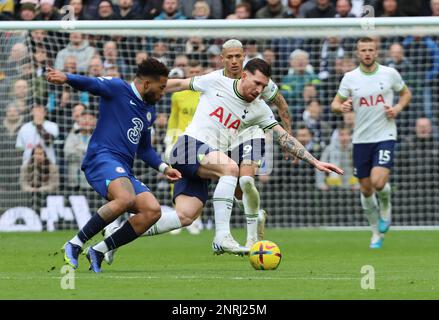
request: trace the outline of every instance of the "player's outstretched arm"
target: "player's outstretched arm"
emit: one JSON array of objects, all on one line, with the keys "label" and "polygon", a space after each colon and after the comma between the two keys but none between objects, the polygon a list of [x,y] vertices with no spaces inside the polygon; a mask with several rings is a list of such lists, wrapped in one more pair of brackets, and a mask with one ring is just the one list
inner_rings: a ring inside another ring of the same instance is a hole
[{"label": "player's outstretched arm", "polygon": [[190,85],[192,78],[188,78],[184,79],[168,79],[166,88],[165,89],[166,92],[169,93],[176,92],[180,91],[187,90],[191,89]]},{"label": "player's outstretched arm", "polygon": [[68,84],[74,88],[81,91],[87,91],[95,95],[100,96],[111,97],[114,93],[115,89],[110,87],[111,77],[101,77],[97,78],[84,76],[75,74],[68,74],[52,68],[48,66],[46,73],[46,80],[49,82],[57,85]]},{"label": "player's outstretched arm", "polygon": [[330,172],[334,172],[338,174],[344,174],[344,171],[336,166],[330,163],[322,162],[318,160],[308,152],[304,146],[296,139],[283,129],[281,125],[277,125],[273,127],[277,140],[282,149],[288,152],[293,156],[307,162],[313,166],[318,170],[330,173]]}]

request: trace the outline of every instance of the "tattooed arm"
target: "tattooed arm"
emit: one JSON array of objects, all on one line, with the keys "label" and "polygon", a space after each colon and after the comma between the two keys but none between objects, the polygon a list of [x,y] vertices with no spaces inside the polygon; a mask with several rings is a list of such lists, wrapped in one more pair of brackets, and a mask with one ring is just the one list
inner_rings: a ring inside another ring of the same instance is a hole
[{"label": "tattooed arm", "polygon": [[342,175],[344,173],[343,170],[334,165],[330,163],[322,162],[318,160],[308,152],[304,146],[296,139],[283,129],[281,125],[277,125],[273,127],[274,133],[281,148],[287,152],[291,155],[309,163],[317,169],[321,171],[328,172],[335,172]]},{"label": "tattooed arm", "polygon": [[290,114],[289,115],[288,105],[285,99],[280,92],[278,92],[275,97],[272,101],[276,105],[278,109],[278,113],[281,120],[283,126],[289,134],[291,134],[292,122]]}]

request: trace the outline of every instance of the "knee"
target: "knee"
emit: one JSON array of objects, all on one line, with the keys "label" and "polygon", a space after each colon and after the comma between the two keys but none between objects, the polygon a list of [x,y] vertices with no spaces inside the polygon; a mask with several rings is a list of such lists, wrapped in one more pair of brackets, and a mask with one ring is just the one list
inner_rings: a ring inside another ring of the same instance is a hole
[{"label": "knee", "polygon": [[373,189],[371,187],[367,186],[360,186],[360,192],[366,197],[370,197],[373,193]]},{"label": "knee", "polygon": [[241,188],[243,191],[247,191],[253,188],[254,186],[254,178],[250,176],[243,176],[239,178],[239,184]]},{"label": "knee", "polygon": [[182,227],[186,227],[192,224],[193,222],[197,217],[197,215],[191,212],[186,211],[182,211],[177,209],[177,214],[180,220],[181,225]]},{"label": "knee", "polygon": [[236,162],[232,161],[234,162],[229,163],[226,165],[224,167],[222,174],[226,176],[233,176],[238,177],[239,175],[239,167]]},{"label": "knee", "polygon": [[377,179],[372,179],[372,185],[374,189],[379,191],[383,189],[384,188],[386,183],[385,179],[379,178],[375,178]]},{"label": "knee", "polygon": [[158,221],[160,219],[161,215],[161,207],[158,205],[148,209],[148,214],[149,218],[155,221]]},{"label": "knee", "polygon": [[119,196],[117,199],[118,202],[124,211],[130,210],[130,209],[134,207],[135,203],[135,196],[130,194],[126,194]]}]

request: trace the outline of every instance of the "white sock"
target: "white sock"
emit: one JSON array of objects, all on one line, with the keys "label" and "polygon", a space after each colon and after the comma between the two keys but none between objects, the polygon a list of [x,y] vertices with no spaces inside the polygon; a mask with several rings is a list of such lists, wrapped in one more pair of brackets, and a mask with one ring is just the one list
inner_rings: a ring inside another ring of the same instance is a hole
[{"label": "white sock", "polygon": [[215,237],[220,238],[230,234],[230,221],[233,204],[234,194],[238,179],[237,177],[233,176],[222,176],[219,180],[214,192],[213,197],[213,202],[215,222]]},{"label": "white sock", "polygon": [[378,202],[376,198],[375,194],[373,194],[369,197],[365,197],[362,193],[361,196],[361,204],[364,212],[368,220],[371,227],[373,233],[375,234],[379,234],[378,228],[379,212]]},{"label": "white sock", "polygon": [[144,233],[143,232],[142,236],[151,236],[160,234],[168,232],[177,229],[181,228],[182,226],[181,222],[177,214],[176,210],[172,209],[174,210],[162,210],[161,216],[159,220]]},{"label": "white sock", "polygon": [[378,198],[379,200],[380,210],[380,214],[382,218],[386,220],[390,220],[391,210],[390,211],[391,205],[391,188],[389,183],[386,183],[384,187],[381,191],[377,191]]},{"label": "white sock", "polygon": [[257,240],[257,228],[258,216],[260,204],[260,200],[259,193],[255,186],[254,182],[254,178],[249,176],[243,176],[239,178],[240,186],[243,192],[243,198],[244,212],[246,216],[247,228],[247,239]]},{"label": "white sock", "polygon": [[93,249],[100,252],[104,254],[108,252],[109,250],[109,249],[106,244],[104,240],[100,242],[91,248],[93,248]]},{"label": "white sock", "polygon": [[235,197],[234,196],[234,200],[236,204],[240,209],[244,210],[243,202],[244,201],[239,199]]},{"label": "white sock", "polygon": [[85,245],[84,244],[79,238],[76,234],[75,237],[70,240],[69,242],[76,245],[80,246],[81,248]]},{"label": "white sock", "polygon": [[265,214],[264,210],[260,209],[258,213],[258,220],[261,221],[265,218]]}]

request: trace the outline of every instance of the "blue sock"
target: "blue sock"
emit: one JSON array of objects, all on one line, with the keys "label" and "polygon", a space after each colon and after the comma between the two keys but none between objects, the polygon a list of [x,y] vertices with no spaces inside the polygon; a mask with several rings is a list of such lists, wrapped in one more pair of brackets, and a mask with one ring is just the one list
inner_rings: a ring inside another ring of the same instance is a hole
[{"label": "blue sock", "polygon": [[123,226],[119,228],[116,232],[104,240],[104,241],[107,246],[109,250],[112,250],[119,247],[124,245],[138,238],[138,236],[129,222],[128,220]]},{"label": "blue sock", "polygon": [[87,242],[89,240],[102,230],[104,229],[104,228],[108,223],[104,221],[100,215],[96,213],[92,217],[87,223],[79,232],[77,236],[83,243]]}]

